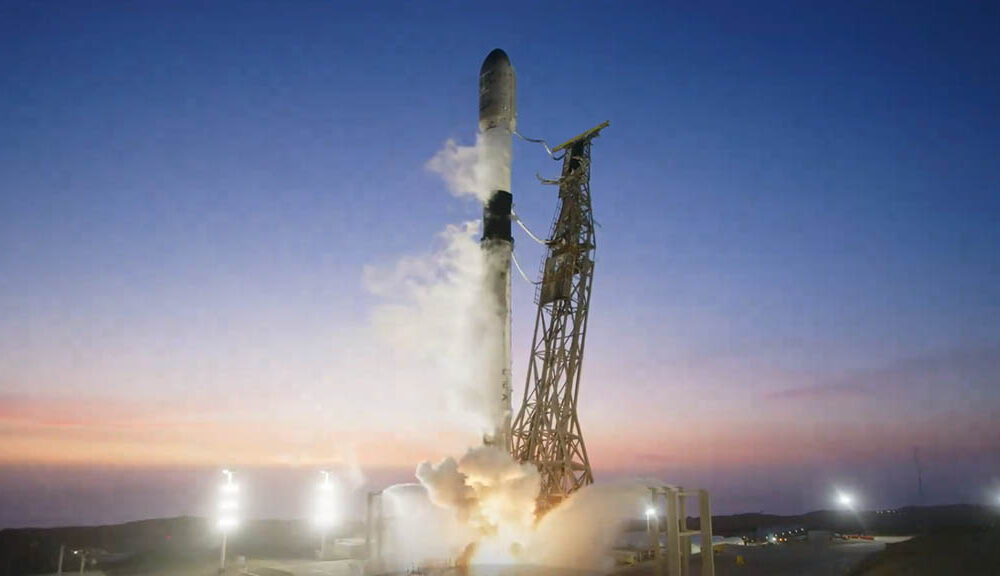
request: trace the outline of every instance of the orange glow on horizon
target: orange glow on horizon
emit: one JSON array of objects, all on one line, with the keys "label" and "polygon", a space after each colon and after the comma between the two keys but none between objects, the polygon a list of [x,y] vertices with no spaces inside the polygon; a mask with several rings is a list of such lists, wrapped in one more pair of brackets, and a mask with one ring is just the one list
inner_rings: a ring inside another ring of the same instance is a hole
[{"label": "orange glow on horizon", "polygon": [[[126,466],[216,466],[222,463],[244,466],[318,466],[346,460],[368,468],[410,469],[423,461],[457,455],[478,442],[477,434],[441,422],[432,426],[397,421],[386,429],[338,428],[336,416],[311,422],[252,413],[232,415],[181,405],[165,406],[156,402],[90,400],[79,405],[67,400],[8,398],[0,404],[0,464],[30,464]],[[988,418],[944,416],[932,420],[870,424],[864,427],[838,422],[728,422],[697,427],[685,422],[654,421],[624,430],[605,421],[585,422],[584,433],[592,465],[598,470],[648,472],[679,467],[718,467],[820,462],[828,459],[874,460],[885,454],[908,450],[915,442],[931,451],[936,447],[953,451],[980,450],[985,439],[1000,435],[1000,423]]]}]

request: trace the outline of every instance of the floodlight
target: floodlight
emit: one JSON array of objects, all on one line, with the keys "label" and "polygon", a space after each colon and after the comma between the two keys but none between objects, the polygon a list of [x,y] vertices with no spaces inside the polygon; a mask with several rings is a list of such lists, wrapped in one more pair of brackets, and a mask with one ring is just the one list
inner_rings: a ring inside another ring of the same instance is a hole
[{"label": "floodlight", "polygon": [[323,478],[322,482],[317,486],[316,507],[314,515],[314,522],[320,532],[320,546],[319,555],[321,559],[325,558],[326,550],[326,539],[327,531],[336,523],[336,508],[333,491],[334,487],[330,480],[330,473],[324,470],[319,472]]},{"label": "floodlight", "polygon": [[853,496],[845,492],[838,492],[837,497],[837,502],[841,505],[850,508],[853,504],[854,501]]},{"label": "floodlight", "polygon": [[239,486],[233,482],[233,473],[228,470],[222,470],[222,474],[226,476],[226,481],[219,488],[221,496],[218,506],[220,514],[216,525],[222,533],[222,542],[220,554],[220,572],[225,569],[227,541],[228,534],[238,526],[239,492]]}]

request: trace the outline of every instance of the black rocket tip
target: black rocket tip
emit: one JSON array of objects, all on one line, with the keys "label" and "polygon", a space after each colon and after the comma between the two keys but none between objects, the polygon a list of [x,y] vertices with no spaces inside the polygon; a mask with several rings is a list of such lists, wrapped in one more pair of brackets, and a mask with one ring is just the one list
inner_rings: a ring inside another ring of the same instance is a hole
[{"label": "black rocket tip", "polygon": [[483,72],[488,69],[504,66],[508,67],[511,65],[510,60],[506,53],[502,49],[496,48],[490,52],[484,61],[482,67]]}]

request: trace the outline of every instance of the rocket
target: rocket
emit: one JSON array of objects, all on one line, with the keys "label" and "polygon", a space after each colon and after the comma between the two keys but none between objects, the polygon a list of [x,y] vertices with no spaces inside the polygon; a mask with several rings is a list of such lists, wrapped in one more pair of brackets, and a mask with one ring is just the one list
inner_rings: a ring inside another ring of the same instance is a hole
[{"label": "rocket", "polygon": [[511,371],[511,263],[513,244],[511,232],[512,221],[511,166],[512,135],[516,128],[516,83],[515,72],[504,50],[494,49],[486,58],[481,67],[479,82],[479,121],[480,145],[483,156],[480,161],[489,195],[484,207],[481,245],[486,257],[485,291],[486,305],[494,309],[501,324],[498,328],[498,339],[488,338],[485,344],[497,347],[485,355],[490,361],[488,380],[497,384],[490,389],[495,391],[498,404],[493,414],[496,428],[483,436],[484,444],[494,446],[509,453],[511,448],[512,394]]}]

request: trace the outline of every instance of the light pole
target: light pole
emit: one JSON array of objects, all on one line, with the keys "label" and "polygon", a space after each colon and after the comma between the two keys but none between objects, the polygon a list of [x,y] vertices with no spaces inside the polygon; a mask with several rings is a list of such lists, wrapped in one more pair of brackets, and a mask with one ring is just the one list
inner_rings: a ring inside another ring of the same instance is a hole
[{"label": "light pole", "polygon": [[325,547],[327,532],[332,525],[334,520],[334,512],[333,486],[330,481],[330,473],[324,470],[320,472],[323,478],[317,489],[316,514],[315,518],[316,524],[320,532],[320,542],[319,559],[325,559]]},{"label": "light pole", "polygon": [[647,522],[647,535],[649,539],[650,551],[654,559],[659,559],[659,525],[656,508],[654,506],[650,506],[645,509],[645,514]]},{"label": "light pole", "polygon": [[223,572],[225,568],[228,533],[235,528],[238,522],[238,516],[239,504],[238,499],[239,489],[238,485],[233,482],[233,475],[231,471],[223,469],[222,473],[226,476],[226,480],[220,487],[220,494],[218,526],[222,533],[222,542],[220,554],[220,564],[219,571]]},{"label": "light pole", "polygon": [[86,563],[86,551],[80,550],[74,550],[74,555],[79,555],[81,560],[80,565],[79,574],[84,574],[85,567]]}]

